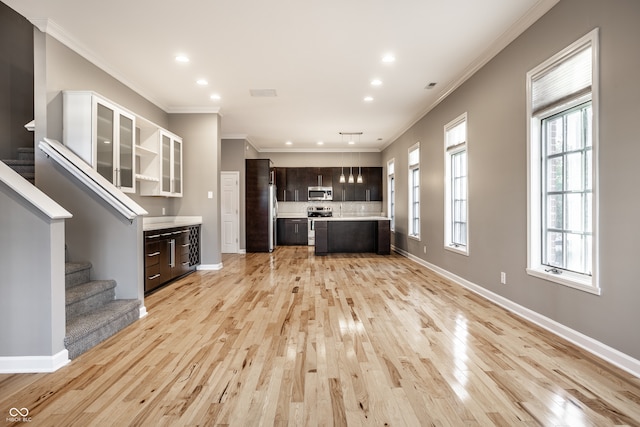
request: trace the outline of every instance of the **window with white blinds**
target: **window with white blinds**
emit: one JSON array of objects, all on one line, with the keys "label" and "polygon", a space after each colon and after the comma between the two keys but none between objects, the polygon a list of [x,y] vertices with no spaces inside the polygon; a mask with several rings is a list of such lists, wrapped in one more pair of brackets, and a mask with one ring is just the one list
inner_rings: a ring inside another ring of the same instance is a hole
[{"label": "window with white blinds", "polygon": [[527,74],[527,105],[529,120],[528,145],[529,155],[528,176],[528,263],[527,272],[531,275],[588,292],[600,294],[597,272],[598,257],[597,206],[598,118],[598,30],[595,29]]},{"label": "window with white blinds", "polygon": [[542,112],[553,108],[578,96],[584,95],[591,92],[592,76],[593,48],[590,42],[573,52],[569,52],[566,58],[561,58],[560,62],[555,62],[532,77],[532,84],[531,99],[533,115],[538,115]]}]

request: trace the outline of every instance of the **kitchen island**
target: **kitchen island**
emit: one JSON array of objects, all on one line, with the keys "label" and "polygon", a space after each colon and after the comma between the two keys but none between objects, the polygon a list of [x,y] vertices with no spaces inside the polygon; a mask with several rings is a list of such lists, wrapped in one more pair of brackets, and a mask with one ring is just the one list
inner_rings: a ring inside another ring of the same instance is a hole
[{"label": "kitchen island", "polygon": [[331,217],[314,219],[315,237],[315,255],[325,255],[331,253],[374,253],[382,255],[390,255],[390,218],[377,216],[371,217]]}]

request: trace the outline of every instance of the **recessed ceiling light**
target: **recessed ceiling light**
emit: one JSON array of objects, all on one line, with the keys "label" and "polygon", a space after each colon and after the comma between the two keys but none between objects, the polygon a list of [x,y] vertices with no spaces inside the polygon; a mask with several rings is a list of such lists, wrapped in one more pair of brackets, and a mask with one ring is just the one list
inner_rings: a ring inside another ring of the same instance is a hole
[{"label": "recessed ceiling light", "polygon": [[366,96],[365,98],[364,96],[364,101],[367,102],[371,102],[375,99],[374,98],[370,96]]},{"label": "recessed ceiling light", "polygon": [[287,145],[292,145],[292,142],[290,141],[288,141],[284,143]]},{"label": "recessed ceiling light", "polygon": [[212,94],[210,97],[210,99],[215,100],[220,100],[221,98],[222,97],[218,94]]},{"label": "recessed ceiling light", "polygon": [[201,86],[205,86],[208,85],[208,81],[205,79],[198,79],[196,82],[197,84]]},{"label": "recessed ceiling light", "polygon": [[325,143],[323,141],[319,141],[318,140],[317,145],[322,145]]},{"label": "recessed ceiling light", "polygon": [[354,145],[355,143],[355,141],[351,140],[349,140],[348,143],[350,145]]},{"label": "recessed ceiling light", "polygon": [[391,63],[395,62],[396,59],[394,55],[392,54],[385,54],[382,59],[382,62],[387,63]]},{"label": "recessed ceiling light", "polygon": [[372,86],[378,86],[382,85],[382,81],[378,79],[374,79],[370,82]]},{"label": "recessed ceiling light", "polygon": [[189,62],[189,58],[185,55],[179,55],[175,57],[175,59],[176,61],[182,63],[187,63]]}]

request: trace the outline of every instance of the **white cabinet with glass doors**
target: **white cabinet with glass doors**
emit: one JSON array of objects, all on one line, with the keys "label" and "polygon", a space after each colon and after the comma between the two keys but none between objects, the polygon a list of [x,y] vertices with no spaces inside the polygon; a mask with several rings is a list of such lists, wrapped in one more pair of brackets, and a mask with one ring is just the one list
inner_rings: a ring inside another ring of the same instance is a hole
[{"label": "white cabinet with glass doors", "polygon": [[[157,196],[178,197],[182,197],[182,139],[179,137],[163,129],[159,129],[153,135],[148,138],[142,138],[142,146],[155,151],[160,155],[152,160],[146,160],[149,156],[140,156],[140,161],[142,175],[137,176],[140,182],[140,194],[144,196]],[[157,180],[153,180],[149,177],[157,177]],[[147,142],[150,140],[154,142]]]},{"label": "white cabinet with glass doors", "polygon": [[134,115],[92,92],[86,91],[64,91],[63,96],[63,143],[71,149],[109,181],[124,192],[135,193],[136,189],[135,168],[135,137],[136,119]]}]

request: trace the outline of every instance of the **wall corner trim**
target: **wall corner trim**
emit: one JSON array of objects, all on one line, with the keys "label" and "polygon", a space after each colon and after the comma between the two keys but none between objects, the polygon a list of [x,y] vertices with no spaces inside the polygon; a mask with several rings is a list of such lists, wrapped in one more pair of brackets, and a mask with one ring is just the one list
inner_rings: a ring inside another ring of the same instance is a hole
[{"label": "wall corner trim", "polygon": [[640,378],[640,361],[624,353],[581,333],[538,313],[501,296],[465,279],[396,247],[392,247],[393,251],[427,268],[507,310],[566,340],[625,371]]},{"label": "wall corner trim", "polygon": [[50,373],[55,371],[66,365],[70,362],[67,349],[65,349],[51,356],[29,356],[7,357],[0,357],[0,374],[33,373]]}]

